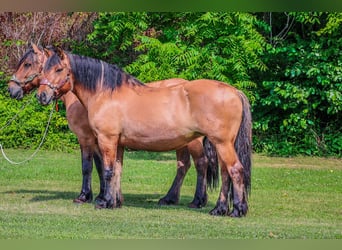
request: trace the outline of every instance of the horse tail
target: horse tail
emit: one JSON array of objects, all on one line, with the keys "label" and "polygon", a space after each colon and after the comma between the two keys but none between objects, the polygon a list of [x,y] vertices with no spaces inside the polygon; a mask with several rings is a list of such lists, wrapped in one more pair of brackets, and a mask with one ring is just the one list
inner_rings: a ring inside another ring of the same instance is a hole
[{"label": "horse tail", "polygon": [[219,178],[219,167],[217,154],[215,146],[211,143],[207,137],[204,137],[203,142],[203,144],[204,152],[208,160],[207,175],[207,182],[208,188],[213,189],[214,187],[214,189],[218,186]]},{"label": "horse tail", "polygon": [[[252,119],[249,100],[243,92],[238,91],[243,107],[242,120],[234,146],[237,153],[240,161],[243,167],[243,174],[245,190],[244,191],[247,200],[251,190],[251,170],[252,164],[251,160],[252,154]],[[230,197],[230,201],[233,202],[233,184],[231,180],[230,181],[229,191]]]}]

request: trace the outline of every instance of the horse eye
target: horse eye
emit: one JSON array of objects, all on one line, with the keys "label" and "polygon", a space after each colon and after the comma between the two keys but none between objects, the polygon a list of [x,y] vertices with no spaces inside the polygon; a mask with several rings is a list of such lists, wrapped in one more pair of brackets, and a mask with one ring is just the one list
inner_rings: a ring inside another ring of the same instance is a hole
[{"label": "horse eye", "polygon": [[24,67],[30,67],[32,65],[30,63],[26,63],[25,62]]},{"label": "horse eye", "polygon": [[64,68],[60,68],[56,69],[56,71],[57,73],[62,71],[63,69]]}]

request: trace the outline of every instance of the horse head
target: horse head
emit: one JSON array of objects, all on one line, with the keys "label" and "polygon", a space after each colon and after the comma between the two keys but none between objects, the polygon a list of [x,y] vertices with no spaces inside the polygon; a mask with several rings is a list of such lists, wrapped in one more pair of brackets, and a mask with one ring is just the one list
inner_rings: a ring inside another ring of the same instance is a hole
[{"label": "horse head", "polygon": [[70,63],[68,55],[60,48],[56,48],[56,53],[49,57],[46,62],[43,69],[43,75],[40,81],[40,85],[37,93],[37,97],[41,104],[46,105],[50,104],[52,100],[57,99],[72,89],[72,79]]},{"label": "horse head", "polygon": [[20,60],[17,66],[16,71],[11,78],[8,84],[8,89],[11,98],[22,99],[24,95],[28,93],[39,86],[39,82],[43,66],[48,57],[54,53],[51,49],[39,48],[33,43]]}]

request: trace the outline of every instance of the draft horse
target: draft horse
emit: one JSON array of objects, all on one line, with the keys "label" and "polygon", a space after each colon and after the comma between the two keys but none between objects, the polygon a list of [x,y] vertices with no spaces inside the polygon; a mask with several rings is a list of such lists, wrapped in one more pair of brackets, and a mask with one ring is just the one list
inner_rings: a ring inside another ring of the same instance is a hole
[{"label": "draft horse", "polygon": [[[62,49],[57,49],[57,53],[48,58],[43,70],[43,75],[37,95],[42,105],[46,105],[71,90],[78,98],[87,110],[90,126],[97,138],[103,162],[105,187],[104,202],[97,206],[104,208],[116,208],[122,206],[121,177],[124,146],[131,148],[154,151],[165,151],[183,149],[190,141],[205,135],[216,147],[220,165],[222,182],[219,197],[215,206],[209,213],[213,215],[225,215],[229,214],[228,196],[232,194],[233,198],[233,210],[229,216],[238,217],[246,215],[248,208],[247,200],[250,189],[251,155],[251,114],[248,100],[236,88],[221,82],[202,79],[164,88],[152,88],[144,84],[118,67],[96,59],[66,53]],[[229,191],[232,182],[232,192]]]},{"label": "draft horse", "polygon": [[[170,189],[166,195],[159,200],[159,204],[164,205],[173,204],[177,204],[179,200],[181,186],[184,178],[190,166],[190,153],[197,169],[197,181],[196,190],[193,201],[188,206],[198,208],[205,206],[207,202],[207,184],[211,187],[217,185],[218,177],[217,173],[218,165],[215,149],[209,141],[205,139],[205,148],[202,144],[203,138],[199,138],[190,142],[186,148],[176,151],[177,161],[177,173]],[[80,144],[82,164],[82,186],[80,194],[74,200],[75,203],[80,203],[91,202],[93,198],[91,183],[91,178],[93,166],[93,158],[100,180],[100,193],[95,199],[99,203],[103,196],[104,188],[104,183],[102,169],[102,160],[99,151],[96,138],[91,129],[88,120],[87,111],[72,92],[70,91],[61,97],[66,109],[66,114],[69,127],[76,135]],[[17,66],[16,71],[8,83],[8,87],[11,98],[20,99],[34,89],[38,87],[41,76],[42,69],[47,59],[55,53],[53,48],[39,48],[33,44],[31,46],[20,60]],[[150,83],[149,86],[158,87],[173,85],[186,81],[183,79],[171,79]]]}]

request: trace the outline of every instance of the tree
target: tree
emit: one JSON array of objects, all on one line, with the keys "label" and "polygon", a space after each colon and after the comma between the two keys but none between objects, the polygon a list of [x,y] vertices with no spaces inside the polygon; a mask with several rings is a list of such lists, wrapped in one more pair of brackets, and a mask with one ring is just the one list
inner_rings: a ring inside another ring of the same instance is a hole
[{"label": "tree", "polygon": [[277,154],[293,155],[298,153],[312,155],[341,155],[342,141],[341,119],[342,101],[342,70],[341,39],[339,35],[341,31],[340,20],[341,14],[313,13],[290,13],[286,16],[291,17],[293,23],[288,31],[287,36],[274,42],[270,43],[263,59],[270,70],[259,76],[257,81],[259,85],[256,104],[254,108],[254,127],[257,135],[255,145],[264,151]]},{"label": "tree", "polygon": [[[94,31],[89,35],[86,43],[88,47],[88,55],[94,55],[123,67],[130,73],[145,82],[176,77],[180,77],[190,80],[202,78],[214,79],[226,82],[246,91],[249,96],[253,97],[252,89],[255,85],[250,78],[250,70],[264,70],[265,66],[260,58],[265,46],[265,38],[256,30],[257,18],[250,13],[215,13],[211,12],[201,13],[156,13],[100,13],[94,25]],[[84,52],[76,49],[76,51]]]}]

